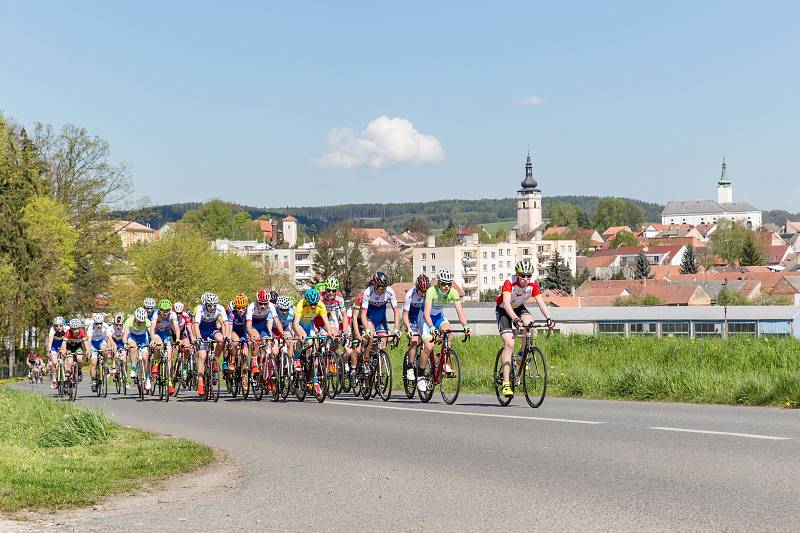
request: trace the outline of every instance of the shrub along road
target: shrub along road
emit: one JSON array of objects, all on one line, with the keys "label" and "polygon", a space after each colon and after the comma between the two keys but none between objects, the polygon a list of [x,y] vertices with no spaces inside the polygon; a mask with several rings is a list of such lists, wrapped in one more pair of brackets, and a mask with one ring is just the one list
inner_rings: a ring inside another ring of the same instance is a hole
[{"label": "shrub along road", "polygon": [[509,408],[498,408],[492,396],[463,395],[455,406],[445,406],[436,395],[430,405],[398,398],[386,403],[345,398],[336,401],[275,404],[223,397],[216,405],[185,398],[165,404],[112,395],[103,400],[88,396],[88,386],[82,388],[78,404],[101,408],[120,423],[200,441],[229,451],[243,475],[215,498],[163,496],[155,507],[117,506],[115,511],[86,511],[61,518],[68,528],[126,531],[140,529],[143,523],[159,524],[159,530],[244,529],[352,531],[356,529],[539,530],[690,530],[694,529],[789,530],[796,529],[797,481],[800,477],[800,420],[797,411],[746,407],[594,401],[548,398],[539,410],[530,409],[517,397]]}]

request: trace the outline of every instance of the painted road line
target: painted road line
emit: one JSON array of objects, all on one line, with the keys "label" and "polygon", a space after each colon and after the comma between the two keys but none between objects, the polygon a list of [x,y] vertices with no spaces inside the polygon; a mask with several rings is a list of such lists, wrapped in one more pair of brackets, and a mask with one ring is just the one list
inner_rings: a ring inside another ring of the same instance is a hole
[{"label": "painted road line", "polygon": [[747,438],[769,440],[791,440],[791,438],[765,435],[731,432],[713,431],[681,428],[661,427],[649,427],[647,429],[667,431],[682,432],[706,434],[714,435],[733,436]]},{"label": "painted road line", "polygon": [[348,401],[342,401],[328,400],[324,405],[332,404],[371,408],[430,413],[454,415],[470,416],[511,419],[519,419],[539,421],[546,421],[593,425],[603,424],[606,422],[556,418],[538,417],[530,417],[526,416],[468,412],[418,408],[404,407],[385,405],[374,405],[363,403],[359,403]]}]

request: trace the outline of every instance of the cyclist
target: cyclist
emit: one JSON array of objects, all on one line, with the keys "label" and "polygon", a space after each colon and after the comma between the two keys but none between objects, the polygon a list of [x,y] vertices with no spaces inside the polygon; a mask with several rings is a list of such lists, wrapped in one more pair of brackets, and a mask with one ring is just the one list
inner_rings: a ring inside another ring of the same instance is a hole
[{"label": "cyclist", "polygon": [[[387,304],[391,305],[393,312],[394,334],[398,333],[397,328],[400,323],[396,298],[388,277],[384,272],[379,271],[372,277],[372,284],[365,289],[363,295],[363,300],[360,311],[360,317],[370,338],[367,342],[364,353],[368,354],[372,336],[377,333],[388,333],[388,325],[386,317],[386,310]],[[386,340],[382,339],[381,347],[385,349]]]},{"label": "cyclist", "polygon": [[[239,369],[235,368],[236,362],[233,358],[234,353],[233,346],[241,342],[243,343],[242,348],[246,365],[249,357],[247,318],[247,311],[249,307],[249,302],[247,296],[243,293],[239,293],[233,298],[234,310],[229,313],[228,321],[230,322],[230,328],[229,335],[232,341],[230,354],[231,364],[234,371]],[[242,384],[243,390],[246,390],[248,385],[247,380],[242,380]],[[223,370],[226,369],[225,363],[223,363]]]},{"label": "cyclist", "polygon": [[[356,371],[358,358],[363,351],[363,337],[361,332],[365,330],[365,322],[361,318],[361,310],[363,306],[364,290],[358,292],[353,301],[352,305],[347,311],[346,316],[350,327],[347,331],[359,342],[353,342],[353,346],[350,355],[350,373],[351,381],[354,382],[356,378]],[[371,287],[373,284],[372,278],[366,284],[365,289]]]},{"label": "cyclist", "polygon": [[[125,321],[123,328],[123,342],[128,348],[128,354],[130,362],[130,378],[134,380],[137,376],[138,362],[136,354],[136,350],[141,350],[142,358],[146,365],[149,358],[149,352],[150,336],[149,331],[151,324],[148,313],[144,307],[140,307],[135,310],[134,314]],[[150,382],[149,373],[145,371],[145,389],[150,390]]]},{"label": "cyclist", "polygon": [[[269,301],[269,294],[266,289],[262,289],[257,292],[255,301],[248,304],[246,311],[246,330],[251,343],[253,354],[256,355],[256,346],[259,340],[272,338],[272,329],[275,329],[275,320],[276,310],[274,305]],[[251,360],[251,373],[256,373],[260,371],[258,365],[258,358],[254,356]],[[279,334],[282,334],[282,326],[277,324]],[[266,348],[264,354],[270,349]]]},{"label": "cyclist", "polygon": [[151,317],[156,307],[156,300],[151,297],[146,297],[143,302],[143,306],[147,313],[148,317]]},{"label": "cyclist", "polygon": [[55,369],[57,364],[57,356],[62,347],[67,330],[64,318],[59,315],[53,319],[53,324],[49,331],[46,343],[46,352],[49,356],[51,376],[51,389],[57,389]]},{"label": "cyclist", "polygon": [[[423,348],[419,363],[420,372],[426,368],[430,357],[433,351],[433,338],[439,330],[446,331],[450,329],[450,325],[444,314],[444,308],[446,304],[453,303],[459,320],[467,336],[470,330],[465,317],[459,294],[453,286],[453,273],[446,269],[442,269],[437,274],[437,284],[427,289],[424,303],[422,332]],[[418,387],[421,392],[426,392],[428,384],[424,375],[419,379]],[[449,375],[452,371],[448,365],[445,370]]]},{"label": "cyclist", "polygon": [[112,337],[112,329],[106,324],[102,313],[93,313],[92,318],[93,325],[88,329],[88,338],[93,350],[90,355],[90,375],[92,379],[91,384],[91,391],[95,393],[96,389],[95,379],[98,359],[99,355],[102,361],[105,357],[100,353],[106,350],[110,350],[115,344]]},{"label": "cyclist", "polygon": [[[173,343],[179,338],[180,332],[177,315],[173,310],[173,305],[170,299],[163,299],[158,302],[158,308],[151,316],[148,331],[153,346],[159,347],[162,352],[166,357],[169,388],[169,393],[174,395],[174,387],[172,383],[172,379],[171,365],[173,349]],[[158,375],[158,366],[152,369],[153,374]],[[151,372],[150,366],[148,361],[147,375],[150,376]]]},{"label": "cyclist", "polygon": [[178,328],[179,332],[178,336],[179,342],[183,347],[182,355],[185,359],[189,356],[187,350],[194,339],[194,334],[192,326],[192,317],[186,312],[184,304],[177,300],[173,305],[173,310],[175,313],[178,324]]},{"label": "cyclist", "polygon": [[29,353],[26,359],[27,366],[28,370],[28,377],[31,383],[36,383],[41,375],[43,363],[41,357],[36,353]]},{"label": "cyclist", "polygon": [[[327,319],[327,311],[318,290],[314,288],[308,288],[304,294],[304,298],[299,301],[295,309],[294,315],[293,328],[302,342],[309,338],[317,336],[314,324],[316,317],[320,317],[324,326],[319,329],[324,329],[331,337],[335,336],[335,332]],[[300,357],[300,352],[294,352],[294,359],[295,368],[299,368],[301,364],[299,359]],[[313,385],[317,394],[319,393],[319,386],[316,375],[313,376]],[[309,345],[304,349],[304,353],[311,346]]]},{"label": "cyclist", "polygon": [[78,372],[77,373],[78,381],[82,381],[82,373],[83,353],[88,354],[90,350],[90,344],[85,330],[83,321],[79,319],[72,319],[69,323],[69,328],[64,337],[64,341],[61,347],[61,351],[62,355],[65,359],[65,367],[68,374],[72,370],[73,358],[77,361]]},{"label": "cyclist", "polygon": [[502,339],[504,343],[503,350],[502,368],[503,384],[501,392],[506,397],[513,397],[513,391],[510,381],[510,368],[515,338],[513,326],[520,324],[527,325],[534,319],[524,304],[531,298],[535,298],[537,305],[548,323],[548,327],[552,328],[555,323],[551,318],[549,311],[541,295],[540,287],[536,281],[532,281],[534,266],[530,260],[522,260],[515,264],[515,276],[505,281],[496,300],[496,315],[497,325]]},{"label": "cyclist", "polygon": [[[110,327],[112,332],[111,336],[114,343],[115,350],[118,352],[125,349],[125,343],[123,343],[125,315],[121,312],[116,312]],[[117,371],[116,364],[117,357],[114,357],[112,368],[112,374],[116,374]]]},{"label": "cyclist", "polygon": [[204,384],[203,375],[209,341],[215,341],[214,350],[214,358],[218,360],[223,348],[223,342],[227,340],[228,316],[223,306],[219,302],[218,296],[211,292],[205,292],[201,298],[201,303],[197,307],[194,314],[194,330],[195,340],[199,345],[197,366],[198,374],[198,396],[204,396]]},{"label": "cyclist", "polygon": [[419,346],[421,329],[420,324],[423,323],[422,313],[426,292],[430,286],[430,279],[424,274],[420,274],[416,279],[414,287],[410,288],[406,294],[404,299],[403,312],[403,323],[409,336],[409,344],[406,354],[408,364],[408,368],[406,376],[407,380],[415,380],[415,375],[413,367],[417,345]]},{"label": "cyclist", "polygon": [[[294,313],[293,300],[288,296],[282,295],[278,297],[275,305],[276,309],[272,325],[272,333],[274,337],[282,336],[286,339],[287,349],[288,353],[294,353],[294,342],[291,338],[291,331],[293,327],[294,319]],[[272,348],[274,356],[278,354],[278,346],[276,342]]]}]

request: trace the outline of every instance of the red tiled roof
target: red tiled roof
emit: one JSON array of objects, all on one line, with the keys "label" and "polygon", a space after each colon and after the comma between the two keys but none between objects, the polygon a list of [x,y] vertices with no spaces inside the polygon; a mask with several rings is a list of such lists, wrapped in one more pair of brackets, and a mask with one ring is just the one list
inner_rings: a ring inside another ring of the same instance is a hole
[{"label": "red tiled roof", "polygon": [[601,267],[607,267],[611,265],[615,260],[615,256],[611,255],[598,255],[596,254],[585,258],[583,267],[591,269]]},{"label": "red tiled roof", "polygon": [[294,216],[290,215],[288,215],[281,220],[286,221],[297,221],[297,220]]},{"label": "red tiled roof", "polygon": [[627,231],[631,232],[631,228],[627,226],[613,226],[606,229],[602,234],[603,237],[612,237],[621,231]]},{"label": "red tiled roof", "polygon": [[[634,246],[632,247],[621,247],[614,249],[605,249],[596,251],[592,257],[613,256],[629,256],[636,255],[646,247]],[[647,247],[646,254],[651,255],[667,255],[672,256],[682,249],[682,245],[677,245],[675,246],[657,246]]]},{"label": "red tiled roof", "polygon": [[569,229],[566,227],[551,227],[546,229],[543,235],[543,237],[545,237],[555,235],[559,235],[564,233]]},{"label": "red tiled roof", "polygon": [[373,241],[379,238],[389,241],[389,235],[387,231],[381,228],[352,228],[352,231],[361,235],[368,241]]},{"label": "red tiled roof", "polygon": [[791,247],[787,244],[783,244],[785,245],[769,246],[766,247],[767,262],[770,264],[776,264],[781,262],[784,258]]},{"label": "red tiled roof", "polygon": [[398,282],[391,286],[394,292],[398,302],[398,304],[404,303],[405,296],[407,292],[415,283],[409,282]]}]

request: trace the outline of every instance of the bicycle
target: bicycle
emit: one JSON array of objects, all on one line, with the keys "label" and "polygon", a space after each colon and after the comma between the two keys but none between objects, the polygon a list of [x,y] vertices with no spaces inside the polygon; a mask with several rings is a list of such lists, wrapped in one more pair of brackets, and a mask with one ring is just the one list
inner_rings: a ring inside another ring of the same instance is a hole
[{"label": "bicycle", "polygon": [[138,391],[139,401],[143,401],[146,390],[146,383],[145,360],[142,354],[143,351],[147,349],[147,346],[137,346],[136,351],[137,352],[136,359],[136,367],[135,374],[133,379]]},{"label": "bicycle", "polygon": [[369,399],[379,395],[385,403],[390,399],[392,390],[392,369],[390,357],[387,351],[380,347],[380,340],[386,339],[393,348],[396,348],[399,342],[399,336],[395,334],[385,334],[379,333],[375,335],[375,342],[370,343],[370,356],[367,368],[368,374],[362,392],[363,399]]},{"label": "bicycle", "polygon": [[341,357],[332,347],[335,341],[335,337],[326,337],[322,336],[319,338],[322,345],[321,349],[323,357],[323,366],[325,369],[327,384],[327,397],[333,399],[343,390],[343,361]]},{"label": "bicycle", "polygon": [[415,364],[418,379],[423,377],[427,379],[429,385],[424,392],[418,388],[418,394],[421,402],[426,403],[430,401],[437,384],[439,385],[440,393],[444,402],[449,405],[455,403],[459,394],[462,380],[460,358],[457,352],[451,347],[450,338],[453,334],[459,333],[464,334],[463,344],[470,339],[469,331],[463,330],[441,330],[434,337],[434,343],[442,346],[437,354],[434,347],[428,366],[423,370],[418,368],[418,360]]},{"label": "bicycle", "polygon": [[[77,355],[83,352],[79,349],[74,352],[68,352],[63,358],[59,356],[61,374],[61,378],[59,386],[59,397],[66,395],[67,399],[74,402],[77,398],[78,378],[79,369],[78,368]],[[68,373],[66,370],[66,359],[72,359],[73,362]]]},{"label": "bicycle", "polygon": [[95,388],[95,394],[99,397],[107,397],[108,391],[108,376],[111,372],[111,371],[106,362],[106,356],[113,351],[107,349],[105,350],[97,350],[97,359],[94,382]]},{"label": "bicycle", "polygon": [[116,388],[117,394],[127,394],[127,351],[123,348],[115,350],[114,357],[114,366],[113,379]]},{"label": "bicycle", "polygon": [[172,380],[175,391],[173,396],[177,397],[181,388],[189,390],[196,390],[197,382],[196,359],[196,347],[192,345],[187,346],[179,343],[174,355],[175,360],[172,366],[173,372]]},{"label": "bicycle", "polygon": [[327,396],[329,387],[328,382],[325,358],[321,350],[322,345],[330,338],[325,335],[312,338],[310,344],[302,351],[305,355],[310,349],[310,354],[305,357],[306,366],[305,371],[305,375],[311,377],[311,383],[306,378],[306,385],[319,403],[323,403]]},{"label": "bicycle", "polygon": [[59,351],[57,356],[56,373],[57,388],[58,398],[60,399],[67,395],[69,390],[67,380],[65,360],[65,356]]},{"label": "bicycle", "polygon": [[[410,399],[415,396],[417,388],[417,373],[418,369],[416,363],[420,356],[423,346],[422,342],[418,341],[416,345],[414,356],[413,363],[409,366],[408,358],[404,352],[403,357],[403,361],[402,374],[403,386],[406,397]],[[421,338],[420,334],[418,333],[409,332],[409,345],[411,342],[411,338],[414,337]],[[414,379],[409,381],[407,374],[409,369],[411,369],[414,375]]]},{"label": "bicycle", "polygon": [[204,402],[213,399],[214,403],[219,400],[221,383],[222,379],[220,365],[214,353],[214,345],[218,342],[214,340],[210,341],[205,341],[207,355],[205,363],[203,375],[204,379]]},{"label": "bicycle", "polygon": [[[527,403],[533,408],[538,408],[544,401],[547,389],[547,375],[548,371],[546,359],[541,349],[533,345],[532,336],[535,329],[543,326],[547,328],[547,337],[549,337],[552,331],[547,321],[533,321],[528,325],[519,324],[517,329],[524,332],[523,345],[519,352],[515,352],[512,356],[509,378],[513,391],[517,386],[522,385]],[[504,407],[508,405],[513,397],[507,397],[501,394],[503,381],[502,372],[502,358],[503,350],[501,347],[496,357],[494,372],[494,382],[496,395],[500,405]]]},{"label": "bicycle", "polygon": [[[289,394],[294,392],[295,383],[293,381],[295,377],[294,372],[293,358],[288,352],[288,347],[285,339],[279,338],[278,356],[272,356],[273,366],[270,379],[273,381],[272,401],[285,401]],[[289,340],[298,340],[295,336]]]},{"label": "bicycle", "polygon": [[151,363],[151,372],[152,382],[150,392],[153,396],[157,386],[159,393],[159,400],[168,402],[170,397],[169,387],[170,375],[169,361],[166,356],[166,346],[163,344],[156,344],[152,350]]}]

